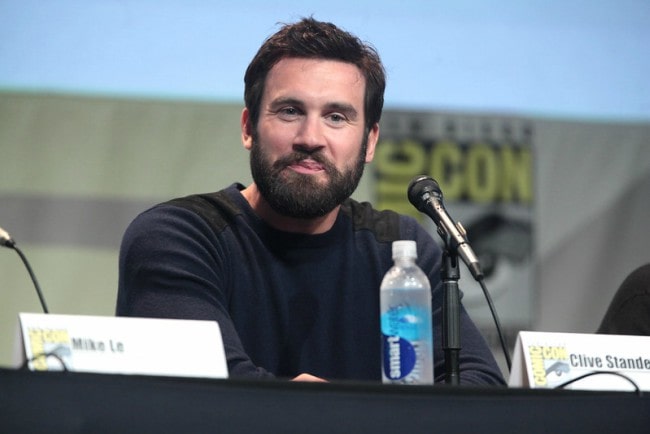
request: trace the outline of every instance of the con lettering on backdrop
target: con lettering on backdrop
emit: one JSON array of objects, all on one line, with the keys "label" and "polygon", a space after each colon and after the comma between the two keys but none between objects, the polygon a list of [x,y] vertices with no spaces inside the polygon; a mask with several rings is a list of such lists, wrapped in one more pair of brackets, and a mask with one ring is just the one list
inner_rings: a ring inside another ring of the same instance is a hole
[{"label": "con lettering on backdrop", "polygon": [[[440,185],[448,212],[466,228],[471,245],[479,257],[485,276],[485,281],[499,315],[502,326],[510,342],[514,342],[517,331],[531,328],[533,322],[534,280],[533,253],[534,196],[533,175],[533,133],[532,122],[516,118],[503,118],[434,113],[388,111],[383,114],[381,126],[381,140],[377,147],[373,166],[375,181],[375,204],[380,209],[391,209],[416,217],[438,242],[442,242],[432,221],[413,207],[407,199],[408,184],[413,177],[423,174],[433,177]],[[484,294],[467,269],[462,265],[459,284],[465,307],[491,344],[496,347],[498,343],[495,327]]]}]

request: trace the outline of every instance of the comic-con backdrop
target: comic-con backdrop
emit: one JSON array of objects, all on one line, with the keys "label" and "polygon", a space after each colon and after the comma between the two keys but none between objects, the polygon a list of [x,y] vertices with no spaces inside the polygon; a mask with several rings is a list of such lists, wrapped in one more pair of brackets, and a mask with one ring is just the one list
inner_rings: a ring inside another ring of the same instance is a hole
[{"label": "comic-con backdrop", "polygon": [[[426,174],[439,182],[449,214],[464,225],[486,275],[486,282],[503,325],[510,336],[518,330],[594,332],[618,286],[633,269],[650,260],[650,123],[527,117],[486,113],[393,110],[389,106],[382,117],[380,140],[374,162],[368,166],[354,198],[416,216],[436,238],[434,224],[407,201],[407,187],[413,176]],[[241,145],[239,122],[242,105],[189,101],[155,100],[12,92],[0,92],[0,226],[11,233],[30,261],[52,313],[114,315],[118,250],[123,231],[136,214],[157,202],[192,193],[214,191],[235,182],[250,183],[248,154]],[[7,248],[0,251],[0,365],[11,364],[18,312],[39,312],[40,305],[27,271],[18,256]],[[460,287],[464,294],[463,302],[490,341],[494,342],[494,326],[483,296],[466,269],[461,269]]]}]

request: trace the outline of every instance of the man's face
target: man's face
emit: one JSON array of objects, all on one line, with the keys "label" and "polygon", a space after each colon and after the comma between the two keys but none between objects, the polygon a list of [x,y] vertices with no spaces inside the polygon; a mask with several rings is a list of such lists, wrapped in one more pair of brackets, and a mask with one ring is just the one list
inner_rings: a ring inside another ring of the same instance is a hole
[{"label": "man's face", "polygon": [[[253,178],[263,196],[274,210],[282,215],[299,218],[313,218],[327,214],[353,193],[359,183],[365,163],[371,161],[378,135],[378,125],[365,133],[364,111],[365,78],[355,65],[337,61],[316,59],[286,58],[277,63],[268,74],[261,102],[259,122],[256,127],[248,125],[248,134],[244,131],[244,146],[251,150],[251,169]],[[241,122],[246,123],[246,110]]]}]

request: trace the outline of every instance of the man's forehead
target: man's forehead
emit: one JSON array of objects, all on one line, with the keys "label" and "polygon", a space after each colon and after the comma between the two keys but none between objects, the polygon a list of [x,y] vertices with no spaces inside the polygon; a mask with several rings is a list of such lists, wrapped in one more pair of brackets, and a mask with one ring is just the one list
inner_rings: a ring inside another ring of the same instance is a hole
[{"label": "man's forehead", "polygon": [[343,72],[347,72],[350,76],[354,76],[356,81],[365,85],[365,78],[359,67],[353,63],[335,59],[321,58],[285,57],[284,57],[275,63],[267,75],[267,82],[269,76],[284,72],[291,72],[293,73],[302,71],[308,73],[318,66],[325,66],[333,69],[335,68]]},{"label": "man's forehead", "polygon": [[333,101],[338,101],[342,97],[347,104],[359,98],[358,103],[362,104],[364,99],[366,80],[358,67],[351,63],[327,59],[295,58],[284,58],[273,66],[266,78],[263,98],[268,101],[280,98],[292,98],[301,99],[300,95],[307,96],[333,97]]}]

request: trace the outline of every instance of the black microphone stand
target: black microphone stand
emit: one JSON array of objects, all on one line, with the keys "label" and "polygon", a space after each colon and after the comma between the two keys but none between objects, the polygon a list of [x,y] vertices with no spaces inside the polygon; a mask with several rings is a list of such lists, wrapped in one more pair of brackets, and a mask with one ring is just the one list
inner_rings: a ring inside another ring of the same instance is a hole
[{"label": "black microphone stand", "polygon": [[460,294],[458,282],[460,278],[460,272],[458,256],[455,250],[449,246],[450,241],[448,237],[443,237],[446,246],[444,250],[443,255],[441,274],[443,290],[442,323],[442,345],[445,357],[445,383],[452,385],[460,385],[459,364],[459,353],[461,349],[460,340]]}]

